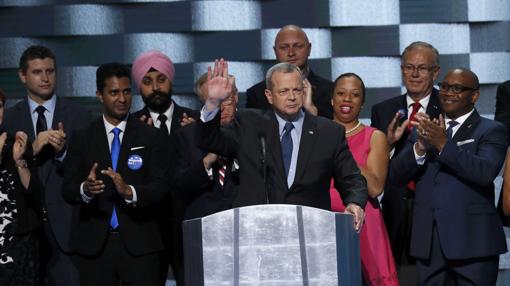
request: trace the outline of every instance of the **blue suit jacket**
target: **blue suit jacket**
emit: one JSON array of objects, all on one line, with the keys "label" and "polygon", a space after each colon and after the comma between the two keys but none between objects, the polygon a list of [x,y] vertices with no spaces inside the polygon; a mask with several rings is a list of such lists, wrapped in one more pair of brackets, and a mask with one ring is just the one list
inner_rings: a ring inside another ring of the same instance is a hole
[{"label": "blue suit jacket", "polygon": [[403,185],[413,178],[417,183],[410,251],[412,256],[424,259],[429,258],[433,224],[435,220],[443,252],[448,259],[464,259],[496,255],[506,252],[507,248],[502,226],[494,205],[494,180],[498,174],[504,161],[507,148],[505,127],[498,122],[480,117],[476,109],[461,126],[452,139],[448,141],[441,153],[434,149],[428,150],[425,164],[421,166],[417,165],[414,155],[413,142],[410,140],[400,156],[393,159],[390,166],[390,181]]},{"label": "blue suit jacket", "polygon": [[[37,158],[38,174],[45,191],[44,196],[44,204],[47,210],[47,215],[51,228],[60,248],[67,253],[71,251],[70,245],[71,227],[73,223],[71,220],[72,214],[76,209],[64,201],[62,194],[63,172],[62,163],[53,157],[42,156]],[[89,121],[89,113],[86,109],[71,101],[57,97],[52,126],[53,129],[58,129],[58,122],[63,122],[65,131],[68,141],[73,132],[86,126]],[[25,98],[10,108],[6,110],[3,122],[4,129],[13,135],[17,131],[24,131],[28,136],[29,141],[33,142],[35,135],[29,107],[28,100]]]}]

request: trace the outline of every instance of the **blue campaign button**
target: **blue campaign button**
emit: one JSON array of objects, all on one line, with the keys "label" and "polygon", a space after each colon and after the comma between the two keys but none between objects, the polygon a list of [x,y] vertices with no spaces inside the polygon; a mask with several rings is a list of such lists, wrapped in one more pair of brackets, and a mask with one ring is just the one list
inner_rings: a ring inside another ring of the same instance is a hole
[{"label": "blue campaign button", "polygon": [[128,166],[131,170],[138,170],[142,167],[143,163],[143,160],[139,155],[135,154],[129,157],[127,162]]}]

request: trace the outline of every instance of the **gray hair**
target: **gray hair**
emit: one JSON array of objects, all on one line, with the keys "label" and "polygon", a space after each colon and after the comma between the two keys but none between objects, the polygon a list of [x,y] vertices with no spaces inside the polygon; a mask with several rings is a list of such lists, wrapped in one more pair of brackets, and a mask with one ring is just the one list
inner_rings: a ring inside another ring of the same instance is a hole
[{"label": "gray hair", "polygon": [[195,93],[199,98],[199,100],[203,103],[204,100],[203,95],[201,89],[202,85],[207,82],[208,78],[208,74],[206,71],[205,73],[201,75],[195,83],[193,87],[193,89]]},{"label": "gray hair", "polygon": [[272,77],[275,72],[290,73],[295,72],[297,71],[301,78],[303,77],[300,68],[295,65],[287,63],[280,63],[273,65],[266,73],[265,82],[266,80],[266,88],[270,90],[274,87],[273,86]]},{"label": "gray hair", "polygon": [[406,47],[402,53],[401,58],[402,62],[404,58],[406,54],[406,53],[412,50],[420,48],[426,48],[432,50],[435,56],[435,60],[434,62],[435,66],[439,66],[439,53],[437,49],[432,45],[426,42],[420,41],[415,41]]}]

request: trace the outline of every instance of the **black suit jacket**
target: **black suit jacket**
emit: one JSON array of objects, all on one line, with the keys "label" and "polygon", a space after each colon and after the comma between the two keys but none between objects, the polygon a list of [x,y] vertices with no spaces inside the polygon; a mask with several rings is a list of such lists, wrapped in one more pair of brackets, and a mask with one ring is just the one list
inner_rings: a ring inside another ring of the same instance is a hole
[{"label": "black suit jacket", "polygon": [[497,89],[496,102],[495,113],[495,117],[494,119],[504,124],[507,129],[509,137],[509,144],[510,142],[510,80],[499,85]]},{"label": "black suit jacket", "polygon": [[[44,187],[43,203],[47,212],[47,217],[51,228],[60,248],[64,251],[68,252],[72,250],[70,247],[70,241],[71,227],[75,224],[71,220],[73,216],[72,213],[77,210],[69,204],[65,202],[62,196],[63,170],[61,162],[55,159],[54,154],[41,152],[37,159],[37,173],[41,182]],[[62,122],[68,139],[70,138],[75,131],[84,127],[89,123],[90,116],[88,110],[69,100],[57,97],[53,120],[51,128],[58,129],[58,122]],[[34,129],[30,112],[28,100],[25,98],[12,107],[6,110],[4,116],[3,125],[6,131],[14,135],[16,131],[22,131],[26,133],[30,142],[34,142],[35,136]]]},{"label": "black suit jacket", "polygon": [[[261,204],[266,204],[266,185],[269,191],[271,203],[278,203],[310,206],[330,210],[331,206],[329,188],[332,177],[345,205],[349,203],[354,203],[364,207],[368,198],[366,182],[359,170],[348,148],[343,127],[326,118],[314,116],[305,112],[294,183],[289,189],[287,185],[287,180],[284,169],[277,120],[273,110],[267,110],[263,112],[254,110],[237,111],[236,118],[232,125],[225,129],[221,130],[219,113],[214,119],[206,123],[200,121],[198,125],[199,147],[224,156],[238,158],[240,167],[240,186],[234,201],[233,207]],[[261,161],[261,142],[260,138],[262,134],[266,136],[267,146],[266,160],[267,172],[267,181],[265,186]]]},{"label": "black suit jacket", "polygon": [[[136,205],[126,203],[124,199],[118,194],[111,179],[99,171],[112,166],[109,145],[102,117],[94,121],[85,129],[77,133],[71,142],[65,164],[64,197],[68,202],[79,205],[78,224],[73,233],[73,244],[80,255],[95,255],[100,252],[107,238],[111,214],[115,205],[119,223],[120,235],[128,251],[135,256],[142,255],[161,250],[163,246],[157,223],[157,212],[152,206],[159,202],[168,191],[165,158],[160,154],[164,154],[163,135],[158,129],[148,126],[136,118],[128,117],[125,133],[122,138],[121,147],[117,168],[117,172],[122,175],[125,182],[135,188],[137,196]],[[88,203],[84,202],[80,193],[80,186],[86,179],[94,162],[98,163],[97,178],[104,181],[106,186],[103,194],[98,195]],[[129,168],[127,162],[131,155],[139,155],[143,161],[142,168],[135,170]]]},{"label": "black suit jacket", "polygon": [[[333,82],[318,76],[311,69],[307,78],[312,86],[313,94],[312,92],[313,101],[318,110],[318,115],[332,119],[333,117],[333,109],[331,103],[331,96],[333,88]],[[264,109],[272,109],[265,95],[266,83],[265,85],[265,80],[249,88],[246,92],[247,97],[246,106],[247,108]]]},{"label": "black suit jacket", "polygon": [[[173,178],[175,173],[175,160],[176,156],[175,135],[176,131],[180,129],[183,113],[185,113],[199,121],[200,116],[199,112],[180,106],[174,102],[174,110],[172,116],[172,121],[170,131],[170,135],[165,138],[166,141],[165,146],[167,146],[165,151],[168,167],[168,176]],[[162,227],[166,228],[167,223],[166,219],[171,218],[177,223],[179,227],[184,215],[186,205],[189,201],[180,199],[174,197],[173,193],[169,193],[167,197],[161,203],[161,207],[162,212],[161,217],[163,225]],[[144,106],[144,108],[132,114],[132,117],[139,118],[144,115],[148,117],[150,116],[148,108]],[[172,184],[171,189],[175,188],[174,183],[173,185],[174,180],[171,180],[170,184]],[[163,229],[164,235],[167,236],[166,231],[168,230]],[[169,204],[173,207],[168,208]]]},{"label": "black suit jacket", "polygon": [[196,133],[197,123],[193,123],[180,129],[176,133],[177,161],[175,170],[176,192],[178,192],[177,196],[189,200],[185,213],[185,219],[189,219],[206,216],[221,211],[232,208],[232,202],[239,182],[238,171],[232,158],[224,158],[227,162],[227,168],[223,187],[219,184],[218,173],[219,165],[217,162],[212,166],[213,174],[212,181],[209,177],[203,165],[203,158],[209,153],[205,150],[197,147]]}]

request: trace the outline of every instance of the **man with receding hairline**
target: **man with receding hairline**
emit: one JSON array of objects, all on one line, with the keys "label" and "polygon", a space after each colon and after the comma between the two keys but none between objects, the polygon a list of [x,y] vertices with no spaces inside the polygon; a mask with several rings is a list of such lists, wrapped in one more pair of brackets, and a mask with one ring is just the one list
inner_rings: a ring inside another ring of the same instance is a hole
[{"label": "man with receding hairline", "polygon": [[[439,59],[439,54],[436,48],[429,43],[419,41],[409,44],[402,53],[401,62],[401,71],[403,84],[406,88],[406,93],[388,99],[374,105],[371,112],[371,126],[383,131],[387,136],[388,143],[391,149],[392,158],[397,157],[412,131],[412,127],[409,123],[417,112],[424,112],[433,117],[438,117],[441,111],[437,90],[433,87],[440,70]],[[403,187],[395,187],[387,179],[384,191],[384,195],[381,202],[384,218],[396,263],[399,269],[399,277],[402,284],[414,284],[416,280],[415,274],[414,259],[409,256],[409,243],[411,228],[411,218],[414,199],[413,183]]]},{"label": "man with receding hairline", "polygon": [[446,281],[454,281],[456,285],[495,285],[498,272],[499,255],[506,252],[507,248],[502,226],[494,205],[494,181],[503,164],[507,148],[507,131],[501,123],[481,117],[474,106],[480,95],[478,78],[472,71],[465,69],[455,69],[448,72],[440,84],[439,98],[444,114],[435,119],[420,111],[411,123],[415,128],[414,136],[407,143],[400,155],[391,160],[389,178],[394,184],[401,185],[406,184],[410,179],[416,181],[416,191],[410,249],[411,255],[416,258],[420,285],[445,285]]},{"label": "man with receding hairline", "polygon": [[[286,62],[298,66],[302,73],[303,78],[308,80],[304,82],[312,89],[311,96],[306,96],[302,106],[308,111],[315,115],[323,116],[328,118],[332,118],[333,112],[330,100],[330,96],[334,85],[331,81],[318,76],[310,68],[308,62],[312,46],[305,32],[299,27],[295,25],[286,25],[280,29],[276,36],[273,48],[278,62]],[[247,99],[246,108],[269,109],[270,105],[265,96],[264,91],[266,87],[265,81],[261,81],[247,90]]]}]

